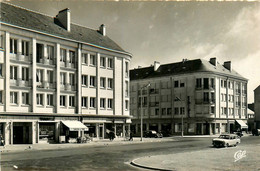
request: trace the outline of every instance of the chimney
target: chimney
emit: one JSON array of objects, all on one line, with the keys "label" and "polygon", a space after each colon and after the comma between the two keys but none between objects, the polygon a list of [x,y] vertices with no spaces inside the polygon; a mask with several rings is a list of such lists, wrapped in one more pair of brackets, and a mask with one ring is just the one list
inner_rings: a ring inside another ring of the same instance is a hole
[{"label": "chimney", "polygon": [[214,58],[210,58],[210,63],[215,66],[217,65],[217,61],[215,56]]},{"label": "chimney", "polygon": [[102,24],[99,28],[99,32],[104,36],[106,36],[106,28],[104,24]]},{"label": "chimney", "polygon": [[68,31],[70,32],[70,24],[71,22],[70,11],[67,7],[66,9],[61,10],[57,16],[56,14],[56,19],[58,20],[58,24],[60,25]]},{"label": "chimney", "polygon": [[158,71],[157,70],[160,66],[160,62],[156,61],[154,61],[154,71]]},{"label": "chimney", "polygon": [[232,68],[231,61],[227,61],[225,62],[224,63],[224,67],[230,71],[232,71]]}]

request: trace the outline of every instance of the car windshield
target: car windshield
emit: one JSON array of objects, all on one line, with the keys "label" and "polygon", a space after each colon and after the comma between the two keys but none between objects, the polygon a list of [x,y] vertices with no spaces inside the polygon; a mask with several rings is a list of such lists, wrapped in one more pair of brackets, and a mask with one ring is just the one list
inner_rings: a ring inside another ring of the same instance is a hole
[{"label": "car windshield", "polygon": [[152,134],[156,134],[156,131],[151,131]]},{"label": "car windshield", "polygon": [[219,138],[224,139],[229,139],[230,136],[228,135],[220,135]]}]

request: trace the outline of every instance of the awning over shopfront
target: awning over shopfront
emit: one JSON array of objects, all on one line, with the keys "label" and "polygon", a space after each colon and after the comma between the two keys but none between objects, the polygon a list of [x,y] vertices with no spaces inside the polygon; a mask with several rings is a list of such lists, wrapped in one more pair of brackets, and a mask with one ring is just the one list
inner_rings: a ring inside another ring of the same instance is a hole
[{"label": "awning over shopfront", "polygon": [[89,130],[87,126],[86,126],[82,123],[79,121],[62,121],[62,122],[65,126],[69,128],[70,131],[87,131]]},{"label": "awning over shopfront", "polygon": [[241,120],[236,120],[236,121],[241,127],[242,130],[243,128],[246,129],[249,127]]}]

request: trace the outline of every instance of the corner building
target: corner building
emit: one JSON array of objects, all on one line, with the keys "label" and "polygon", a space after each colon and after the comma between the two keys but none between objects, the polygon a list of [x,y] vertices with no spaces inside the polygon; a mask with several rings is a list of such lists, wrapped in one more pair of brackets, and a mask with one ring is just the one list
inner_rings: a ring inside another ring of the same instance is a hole
[{"label": "corner building", "polygon": [[129,129],[131,121],[129,111],[129,69],[130,61],[132,57],[130,53],[126,52],[106,35],[106,29],[105,25],[101,25],[99,29],[95,30],[72,23],[70,17],[71,14],[69,9],[65,9],[59,12],[56,17],[53,17],[6,3],[1,3],[0,68],[0,134],[2,134],[5,140],[5,144],[28,144],[58,142],[60,137],[64,135],[75,138],[83,134],[83,132],[94,138],[106,138],[106,131],[115,131],[117,136],[123,136],[125,131]]},{"label": "corner building", "polygon": [[183,127],[184,135],[193,134],[201,135],[218,134],[225,132],[233,132],[239,129],[247,129],[247,80],[233,70],[230,60],[222,65],[218,62],[216,58],[211,58],[209,62],[203,59],[189,60],[185,59],[181,62],[161,65],[155,61],[153,66],[134,69],[130,71],[131,87],[131,109],[132,121],[131,130],[138,134],[140,133],[141,114],[143,114],[143,131],[152,130],[161,131],[165,134],[173,134],[180,135]]}]

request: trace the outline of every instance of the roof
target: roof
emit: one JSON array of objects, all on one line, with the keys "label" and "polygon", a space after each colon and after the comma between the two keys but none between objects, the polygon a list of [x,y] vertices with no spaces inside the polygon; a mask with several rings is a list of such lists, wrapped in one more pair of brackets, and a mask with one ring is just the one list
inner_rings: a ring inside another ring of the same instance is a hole
[{"label": "roof", "polygon": [[217,74],[226,75],[232,77],[239,78],[237,79],[248,80],[236,72],[237,71],[231,70],[231,71],[227,69],[222,65],[218,63],[217,62],[216,66],[213,65],[208,61],[201,59],[196,59],[194,60],[185,60],[182,62],[173,63],[161,65],[160,66],[155,72],[154,70],[154,66],[147,67],[130,70],[130,79],[133,80],[145,79],[158,77],[176,75],[193,73],[198,72],[212,72]]},{"label": "roof", "polygon": [[5,23],[29,29],[40,32],[49,34],[60,37],[90,44],[117,51],[125,52],[123,49],[107,36],[100,34],[98,30],[95,30],[71,23],[71,30],[69,33],[66,29],[54,23],[55,17],[50,17],[50,16],[39,13],[6,3],[1,3],[1,17],[0,22]]}]

